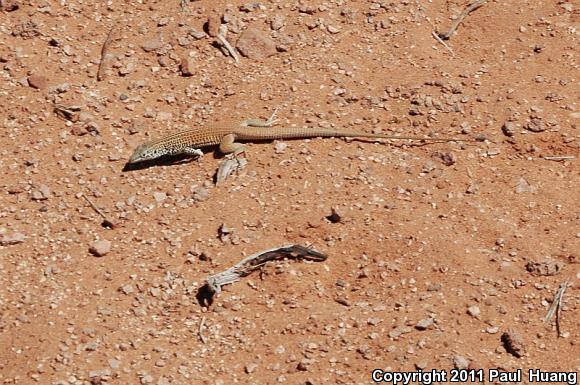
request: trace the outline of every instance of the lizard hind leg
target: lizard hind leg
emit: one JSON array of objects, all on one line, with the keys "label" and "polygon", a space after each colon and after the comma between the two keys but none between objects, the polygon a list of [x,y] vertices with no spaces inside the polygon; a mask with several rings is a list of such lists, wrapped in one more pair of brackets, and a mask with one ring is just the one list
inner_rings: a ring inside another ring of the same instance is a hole
[{"label": "lizard hind leg", "polygon": [[255,119],[250,119],[246,120],[241,123],[241,126],[248,127],[270,127],[274,125],[278,120],[276,117],[277,111],[278,113],[279,108],[277,107],[272,114],[267,120]]},{"label": "lizard hind leg", "polygon": [[[247,164],[247,156],[245,152],[245,147],[243,144],[235,142],[235,134],[228,134],[222,138],[219,148],[221,153],[226,154],[226,159],[220,163],[216,176],[216,183],[219,184],[235,171],[240,170]],[[244,154],[244,157],[240,157],[239,154]]]},{"label": "lizard hind leg", "polygon": [[223,137],[219,146],[220,152],[224,154],[232,154],[236,157],[241,154],[245,152],[245,146],[241,143],[235,142],[235,134],[228,134]]}]

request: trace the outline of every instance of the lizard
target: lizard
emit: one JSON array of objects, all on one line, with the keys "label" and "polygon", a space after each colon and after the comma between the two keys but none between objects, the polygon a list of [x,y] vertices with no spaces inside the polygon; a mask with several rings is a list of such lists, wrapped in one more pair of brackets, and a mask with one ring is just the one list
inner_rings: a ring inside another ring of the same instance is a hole
[{"label": "lizard", "polygon": [[224,154],[232,154],[236,156],[245,151],[244,144],[235,141],[251,141],[255,140],[262,141],[281,139],[293,139],[323,137],[333,137],[366,138],[398,140],[437,141],[474,141],[470,139],[444,138],[428,138],[409,136],[398,136],[386,134],[377,134],[354,130],[302,127],[271,128],[275,121],[275,112],[268,120],[250,119],[237,124],[215,124],[198,127],[176,132],[160,138],[149,141],[137,146],[127,164],[133,164],[156,159],[165,156],[185,155],[196,156],[203,156],[202,148],[219,145],[220,152]]}]

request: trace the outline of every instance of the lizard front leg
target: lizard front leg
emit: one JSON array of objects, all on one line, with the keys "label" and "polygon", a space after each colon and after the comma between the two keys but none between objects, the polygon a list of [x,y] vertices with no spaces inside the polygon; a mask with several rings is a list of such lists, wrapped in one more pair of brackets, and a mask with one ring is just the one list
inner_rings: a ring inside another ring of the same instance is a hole
[{"label": "lizard front leg", "polygon": [[203,157],[204,153],[200,149],[193,147],[187,147],[183,149],[182,153],[196,158],[196,159],[200,159]]}]

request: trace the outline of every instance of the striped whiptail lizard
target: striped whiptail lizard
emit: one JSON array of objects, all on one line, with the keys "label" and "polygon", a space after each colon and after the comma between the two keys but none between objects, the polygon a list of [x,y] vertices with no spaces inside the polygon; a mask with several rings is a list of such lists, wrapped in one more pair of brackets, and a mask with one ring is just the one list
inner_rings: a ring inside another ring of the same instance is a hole
[{"label": "striped whiptail lizard", "polygon": [[139,145],[134,151],[128,162],[130,164],[151,160],[165,156],[184,155],[199,156],[203,154],[200,148],[219,145],[219,150],[224,154],[232,154],[237,155],[244,152],[244,145],[235,141],[261,141],[281,139],[290,139],[324,137],[352,137],[399,140],[441,141],[474,141],[470,139],[442,138],[427,138],[368,133],[360,131],[341,129],[309,128],[297,127],[271,128],[275,121],[275,112],[267,121],[253,119],[237,124],[227,124],[209,125],[190,129],[174,133]]}]

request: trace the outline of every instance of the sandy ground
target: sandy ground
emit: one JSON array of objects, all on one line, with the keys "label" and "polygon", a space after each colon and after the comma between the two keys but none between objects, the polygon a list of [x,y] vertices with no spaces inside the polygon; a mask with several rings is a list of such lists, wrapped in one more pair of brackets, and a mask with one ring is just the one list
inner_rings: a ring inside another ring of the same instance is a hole
[{"label": "sandy ground", "polygon": [[[446,31],[469,2],[461,1],[266,1],[262,2],[178,1],[105,2],[0,0],[0,155],[0,384],[369,384],[372,370],[400,371],[472,369],[490,383],[489,369],[524,370],[524,384],[529,370],[578,372],[580,368],[579,169],[578,3],[563,1],[489,1],[466,17],[444,47],[431,33]],[[201,160],[171,160],[129,171],[122,171],[135,146],[151,138],[203,124],[268,116],[279,106],[280,125],[345,128],[402,135],[479,138],[481,142],[418,143],[328,139],[293,140],[248,144],[248,166],[217,187],[212,180],[222,157],[209,151]],[[200,305],[195,295],[207,277],[228,268],[246,256],[286,244],[306,245],[329,256],[325,262],[280,261],[223,289],[209,309]],[[567,281],[557,329],[555,319],[543,322],[560,286]],[[242,55],[238,64],[214,38],[219,27]],[[85,197],[115,226],[107,229]],[[102,61],[102,46],[109,35],[109,44]],[[339,218],[327,219],[334,208]]]}]

